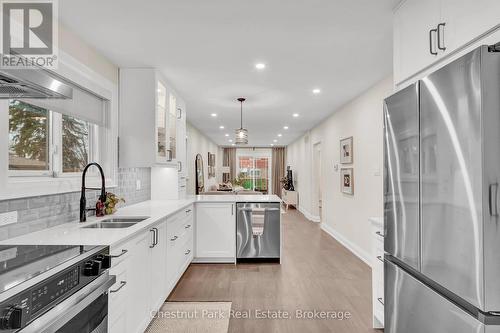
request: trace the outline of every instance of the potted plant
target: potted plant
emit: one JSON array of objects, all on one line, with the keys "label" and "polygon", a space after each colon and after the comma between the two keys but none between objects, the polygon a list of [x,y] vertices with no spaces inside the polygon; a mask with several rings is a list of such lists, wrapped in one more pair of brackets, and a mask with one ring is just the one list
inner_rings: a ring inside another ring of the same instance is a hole
[{"label": "potted plant", "polygon": [[117,206],[120,202],[125,203],[125,199],[120,197],[119,197],[113,193],[107,191],[106,196],[105,209],[105,213],[106,215],[110,215],[115,213],[117,209]]}]

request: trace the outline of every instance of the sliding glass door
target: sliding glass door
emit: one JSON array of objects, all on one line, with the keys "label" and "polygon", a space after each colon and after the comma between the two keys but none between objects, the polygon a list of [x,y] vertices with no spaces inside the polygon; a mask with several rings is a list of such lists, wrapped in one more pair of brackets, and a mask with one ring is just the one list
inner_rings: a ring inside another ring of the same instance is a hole
[{"label": "sliding glass door", "polygon": [[264,194],[269,194],[271,181],[271,156],[253,156],[250,154],[239,155],[237,165],[239,178],[242,182],[241,186],[248,190],[260,192]]}]

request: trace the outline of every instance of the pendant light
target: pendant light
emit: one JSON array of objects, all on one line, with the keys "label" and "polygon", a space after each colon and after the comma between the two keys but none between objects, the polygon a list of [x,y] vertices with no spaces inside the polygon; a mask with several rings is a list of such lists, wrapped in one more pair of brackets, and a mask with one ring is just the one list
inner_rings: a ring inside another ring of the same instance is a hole
[{"label": "pendant light", "polygon": [[236,144],[248,144],[248,133],[247,129],[243,128],[243,113],[242,108],[243,102],[247,99],[243,98],[239,98],[237,99],[240,103],[240,128],[236,130],[235,131],[236,134],[235,141]]}]

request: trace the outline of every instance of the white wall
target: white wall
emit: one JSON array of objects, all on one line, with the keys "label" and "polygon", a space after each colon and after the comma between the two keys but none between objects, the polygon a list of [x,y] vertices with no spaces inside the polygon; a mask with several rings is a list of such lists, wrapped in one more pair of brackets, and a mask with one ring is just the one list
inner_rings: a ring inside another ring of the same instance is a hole
[{"label": "white wall", "polygon": [[66,27],[59,21],[59,25],[58,29],[59,33],[59,49],[74,58],[81,63],[112,82],[118,85],[118,67],[102,55],[96,51],[93,47],[89,45],[78,36]]},{"label": "white wall", "polygon": [[[220,182],[222,178],[221,173],[223,154],[223,150],[215,143],[188,122],[187,123],[187,157],[188,171],[187,190],[187,194],[195,195],[195,188],[196,184],[195,177],[195,159],[197,154],[201,154],[203,158],[203,162],[205,181],[205,191],[209,190]],[[208,179],[208,152],[216,155],[216,177]]]},{"label": "white wall", "polygon": [[[368,217],[383,215],[383,179],[382,175],[383,159],[383,99],[393,93],[392,78],[387,78],[374,86],[335,112],[331,116],[298,140],[288,146],[287,157],[287,164],[291,166],[294,172],[295,186],[299,193],[299,208],[309,219],[317,219],[312,213],[312,148],[315,143],[321,142],[321,152],[323,215],[322,227],[362,257],[368,258],[371,251],[371,235]],[[340,185],[339,140],[351,136],[354,140],[354,163],[348,167],[354,167],[354,196],[341,193]],[[339,164],[339,171],[334,171],[334,164]]]}]

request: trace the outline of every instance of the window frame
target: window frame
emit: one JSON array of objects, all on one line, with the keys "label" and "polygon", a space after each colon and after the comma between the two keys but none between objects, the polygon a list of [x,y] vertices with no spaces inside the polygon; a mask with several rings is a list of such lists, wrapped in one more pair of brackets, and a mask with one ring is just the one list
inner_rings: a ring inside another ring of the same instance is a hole
[{"label": "window frame", "polygon": [[[51,110],[47,110],[48,114],[48,137],[49,141],[48,148],[48,170],[14,170],[8,169],[8,178],[23,177],[46,177],[53,178],[76,177],[81,177],[82,172],[63,172],[63,152],[62,148],[63,136],[63,119],[64,115],[60,113]],[[97,125],[86,121],[89,127],[88,140],[88,161],[93,161],[100,163],[99,157],[94,153],[100,149],[98,149],[99,144],[100,144],[98,136],[99,130]],[[96,175],[95,171],[89,171],[89,176]]]},{"label": "window frame", "polygon": [[[103,99],[104,125],[98,127],[92,136],[92,140],[98,138],[99,143],[92,154],[98,159],[104,170],[107,189],[117,188],[118,178],[118,103],[119,99],[118,88],[118,69],[114,72],[109,72],[104,76],[64,51],[60,49],[58,69],[51,72],[78,86],[91,92]],[[42,175],[38,173],[26,173],[22,176],[10,176],[8,150],[9,152],[9,112],[0,112],[0,200],[7,200],[19,198],[75,192],[81,190],[81,173],[64,173]],[[95,168],[91,168],[87,177],[87,186],[96,187],[100,186],[101,179]],[[8,109],[8,100],[0,100],[0,111]]]},{"label": "window frame", "polygon": [[[51,177],[52,175],[53,162],[53,158],[51,150],[52,142],[52,128],[53,130],[52,121],[52,112],[49,110],[47,110],[48,126],[48,150],[47,154],[48,160],[48,170],[10,170],[8,165],[7,167],[8,173],[8,177]],[[9,111],[9,107],[10,99],[8,104],[7,102],[7,110],[4,110],[8,114],[7,119],[10,119]],[[8,150],[10,143],[10,138],[8,144]],[[4,112],[2,109],[0,112]],[[7,161],[9,158],[7,156]],[[10,134],[10,128],[9,131]]]}]

